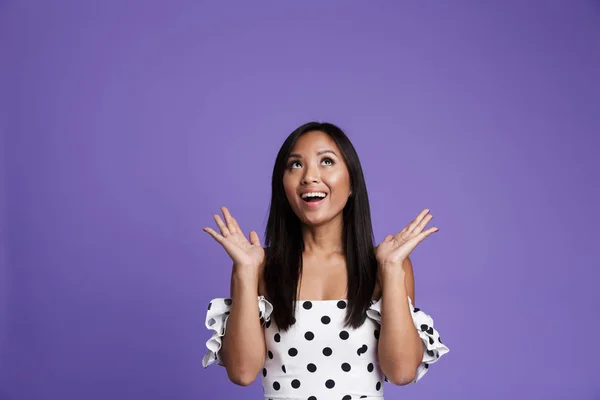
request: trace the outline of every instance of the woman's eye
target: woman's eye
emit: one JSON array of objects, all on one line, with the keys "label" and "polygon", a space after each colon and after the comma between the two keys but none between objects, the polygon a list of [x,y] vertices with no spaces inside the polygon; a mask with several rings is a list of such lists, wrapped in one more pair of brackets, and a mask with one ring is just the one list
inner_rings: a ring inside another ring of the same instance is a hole
[{"label": "woman's eye", "polygon": [[[296,166],[300,167],[301,169],[302,165],[299,161],[296,160],[289,163],[288,166],[289,169],[293,169],[297,168]],[[326,158],[322,160],[322,163],[326,163],[325,165],[329,166],[334,164],[333,160],[329,158]]]}]

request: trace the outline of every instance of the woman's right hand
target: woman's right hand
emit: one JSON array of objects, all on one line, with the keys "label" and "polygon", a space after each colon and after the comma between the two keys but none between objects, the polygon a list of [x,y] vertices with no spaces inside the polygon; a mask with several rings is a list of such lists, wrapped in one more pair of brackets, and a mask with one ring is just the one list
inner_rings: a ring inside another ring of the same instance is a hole
[{"label": "woman's right hand", "polygon": [[257,273],[265,258],[265,252],[260,242],[257,232],[252,230],[249,235],[249,242],[237,222],[231,215],[229,211],[226,207],[221,207],[225,220],[225,224],[222,220],[219,215],[215,214],[214,219],[221,232],[220,234],[208,227],[202,229],[212,236],[218,243],[222,245],[233,261],[235,268],[240,268]]}]

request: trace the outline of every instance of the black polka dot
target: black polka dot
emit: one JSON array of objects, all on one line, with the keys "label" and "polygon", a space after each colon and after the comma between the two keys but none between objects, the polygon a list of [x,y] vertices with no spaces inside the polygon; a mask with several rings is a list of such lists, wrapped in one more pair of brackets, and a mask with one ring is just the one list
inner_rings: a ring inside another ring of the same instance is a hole
[{"label": "black polka dot", "polygon": [[212,302],[210,302],[208,306],[208,310],[210,310],[212,305]]},{"label": "black polka dot", "polygon": [[232,304],[232,300],[230,299],[226,299],[225,298],[224,303],[229,306],[230,305]]},{"label": "black polka dot", "polygon": [[441,344],[442,342],[441,337],[438,336],[438,340]]},{"label": "black polka dot", "polygon": [[348,372],[352,369],[351,368],[350,364],[346,363],[343,363],[341,366],[342,370],[346,372]]},{"label": "black polka dot", "polygon": [[368,372],[372,372],[374,369],[374,365],[373,363],[369,363],[367,367]]},{"label": "black polka dot", "polygon": [[215,324],[216,322],[217,321],[213,318],[210,318],[208,322],[208,325],[211,326]]},{"label": "black polka dot", "polygon": [[351,400],[352,397],[350,395],[346,395],[341,399],[344,400]]},{"label": "black polka dot", "polygon": [[428,350],[426,351],[429,356],[434,356],[434,354],[435,354],[433,350]]},{"label": "black polka dot", "polygon": [[424,367],[427,369],[429,368],[429,364],[425,363]]},{"label": "black polka dot", "polygon": [[291,385],[294,389],[298,389],[300,386],[301,385],[299,380],[298,379],[294,379],[291,383]]},{"label": "black polka dot", "polygon": [[282,365],[282,370],[285,374],[286,372],[287,374],[286,369],[285,365]]},{"label": "black polka dot", "polygon": [[367,349],[368,351],[368,346],[364,344],[363,343],[362,347],[357,350],[357,354],[360,356],[361,354],[366,353]]},{"label": "black polka dot", "polygon": [[381,388],[381,382],[377,382],[376,386],[376,390],[379,391]]},{"label": "black polka dot", "polygon": [[379,329],[377,329],[374,331],[374,335],[377,340],[378,340],[380,336],[380,332]]},{"label": "black polka dot", "polygon": [[367,396],[365,395],[363,395],[359,398],[367,398]]},{"label": "black polka dot", "polygon": [[346,331],[344,330],[340,332],[339,337],[343,340],[347,340],[349,337],[349,333]]},{"label": "black polka dot", "polygon": [[332,349],[328,347],[325,347],[323,350],[323,354],[326,356],[331,356],[332,354]]},{"label": "black polka dot", "polygon": [[273,354],[269,349],[268,353],[268,357],[271,359],[273,359]]},{"label": "black polka dot", "polygon": [[342,300],[341,300],[337,303],[337,307],[340,309],[345,309],[346,307],[346,302]]},{"label": "black polka dot", "polygon": [[420,309],[418,308],[414,308],[414,311],[412,312],[416,313],[420,311]]},{"label": "black polka dot", "polygon": [[329,379],[328,379],[325,384],[326,387],[330,389],[331,389],[335,386],[335,382],[333,380]]},{"label": "black polka dot", "polygon": [[315,372],[317,369],[316,365],[311,363],[310,362],[307,366],[307,370],[310,372]]},{"label": "black polka dot", "polygon": [[291,325],[294,325],[296,323],[296,319],[297,318],[293,317],[291,319]]},{"label": "black polka dot", "polygon": [[291,357],[295,357],[298,353],[298,350],[295,348],[290,348],[288,352],[288,353]]},{"label": "black polka dot", "polygon": [[309,340],[310,341],[314,339],[314,334],[312,332],[308,331],[309,332],[306,332],[304,336],[306,340]]},{"label": "black polka dot", "polygon": [[329,324],[331,321],[330,317],[326,316],[324,316],[321,318],[321,322],[324,324]]},{"label": "black polka dot", "polygon": [[230,315],[230,311],[227,311],[223,314],[227,315]]},{"label": "black polka dot", "polygon": [[274,390],[278,391],[280,389],[280,385],[276,380],[273,384],[273,386]]},{"label": "black polka dot", "polygon": [[312,302],[308,301],[305,301],[303,304],[303,308],[307,310],[311,309],[312,307]]},{"label": "black polka dot", "polygon": [[318,399],[314,396],[311,396],[307,399],[310,400],[316,400]]},{"label": "black polka dot", "polygon": [[269,328],[271,324],[271,320],[269,319],[266,324],[265,327],[268,328]]},{"label": "black polka dot", "polygon": [[276,333],[274,336],[274,341],[278,343],[279,343],[281,338],[279,333]]},{"label": "black polka dot", "polygon": [[266,377],[267,373],[267,372],[266,368],[263,368],[263,369],[262,373],[263,371],[263,376]]}]

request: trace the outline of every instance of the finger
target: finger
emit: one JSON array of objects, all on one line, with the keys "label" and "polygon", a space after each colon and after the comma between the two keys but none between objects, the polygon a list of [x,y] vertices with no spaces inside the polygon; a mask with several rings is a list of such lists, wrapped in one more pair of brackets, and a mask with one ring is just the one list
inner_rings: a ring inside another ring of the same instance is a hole
[{"label": "finger", "polygon": [[229,230],[232,235],[237,233],[241,234],[239,236],[239,240],[244,240],[242,241],[248,242],[248,240],[243,233],[243,231],[240,227],[237,221],[231,214],[229,210],[224,206],[221,209],[226,219],[227,225]]},{"label": "finger", "polygon": [[237,230],[238,231],[241,231],[238,226],[237,222],[232,216],[228,209],[224,206],[220,208],[225,218],[226,223],[229,230],[231,234],[235,234]]},{"label": "finger", "polygon": [[421,211],[414,220],[413,220],[399,232],[395,235],[395,239],[397,240],[401,240],[403,236],[407,233],[411,234],[420,221],[429,211],[428,209],[424,209],[426,210]]},{"label": "finger", "polygon": [[229,230],[222,220],[219,215],[215,214],[213,217],[220,230],[222,235],[225,237],[229,236],[230,235],[230,231]]},{"label": "finger", "polygon": [[422,220],[430,211],[429,209],[425,209],[421,211],[417,216],[410,224],[408,228],[408,232],[413,232],[413,231],[418,225]]},{"label": "finger", "polygon": [[260,241],[260,239],[258,235],[255,231],[251,231],[249,236],[250,238],[250,242],[252,245],[261,246]]},{"label": "finger", "polygon": [[408,226],[406,227],[396,234],[393,238],[394,239],[400,242],[402,242],[402,238],[406,235],[407,235],[407,232],[409,232],[409,228]]},{"label": "finger", "polygon": [[393,237],[395,240],[402,241],[402,238],[408,234],[412,233],[414,220],[412,222],[406,226],[400,231],[395,235]]},{"label": "finger", "polygon": [[222,243],[224,241],[224,237],[212,229],[213,228],[206,227],[202,229],[213,237],[218,243]]},{"label": "finger", "polygon": [[230,213],[231,219],[234,226],[238,232],[243,232],[243,231],[240,227],[238,222],[235,218],[231,216],[231,214]]},{"label": "finger", "polygon": [[440,230],[436,227],[433,227],[429,229],[423,232],[422,232],[417,236],[416,237],[421,241],[430,235]]},{"label": "finger", "polygon": [[430,214],[427,214],[416,227],[413,233],[416,234],[420,233],[431,220],[434,217]]}]

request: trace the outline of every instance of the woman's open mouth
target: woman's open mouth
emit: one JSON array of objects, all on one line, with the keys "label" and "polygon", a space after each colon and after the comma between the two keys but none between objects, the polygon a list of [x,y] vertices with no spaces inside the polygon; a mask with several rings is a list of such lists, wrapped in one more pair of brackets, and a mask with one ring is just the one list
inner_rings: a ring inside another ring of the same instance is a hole
[{"label": "woman's open mouth", "polygon": [[316,207],[323,203],[326,197],[328,196],[327,193],[321,192],[316,192],[312,193],[306,193],[302,195],[301,196],[302,202],[307,206],[313,208],[311,207]]}]

